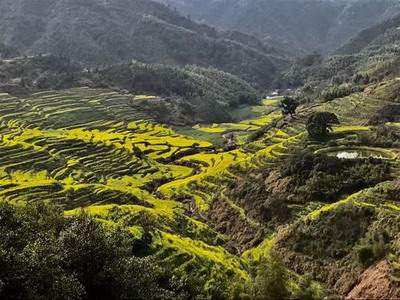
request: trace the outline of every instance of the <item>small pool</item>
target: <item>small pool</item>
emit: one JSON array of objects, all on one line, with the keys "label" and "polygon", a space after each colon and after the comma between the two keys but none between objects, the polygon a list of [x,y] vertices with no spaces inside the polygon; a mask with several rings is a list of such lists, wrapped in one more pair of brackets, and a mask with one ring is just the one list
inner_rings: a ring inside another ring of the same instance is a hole
[{"label": "small pool", "polygon": [[394,158],[394,154],[388,150],[384,149],[370,148],[344,148],[342,149],[332,149],[324,151],[320,151],[320,153],[324,153],[328,155],[329,156],[334,156],[340,159],[363,159],[367,158],[386,159],[392,159]]}]

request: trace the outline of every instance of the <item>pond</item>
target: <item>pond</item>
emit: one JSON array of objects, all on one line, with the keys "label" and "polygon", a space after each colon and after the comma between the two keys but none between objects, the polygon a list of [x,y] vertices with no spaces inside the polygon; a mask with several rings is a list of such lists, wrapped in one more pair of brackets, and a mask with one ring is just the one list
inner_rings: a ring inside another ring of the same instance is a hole
[{"label": "pond", "polygon": [[394,154],[388,150],[375,148],[345,148],[341,149],[333,149],[326,151],[320,151],[325,153],[330,156],[334,156],[340,159],[363,159],[367,158],[386,159],[390,159],[394,158]]}]

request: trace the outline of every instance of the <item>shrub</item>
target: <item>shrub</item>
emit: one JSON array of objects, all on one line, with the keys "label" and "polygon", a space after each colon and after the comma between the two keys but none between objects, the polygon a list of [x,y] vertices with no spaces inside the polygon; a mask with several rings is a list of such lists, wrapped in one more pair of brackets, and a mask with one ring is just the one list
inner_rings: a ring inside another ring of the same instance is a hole
[{"label": "shrub", "polygon": [[359,262],[363,265],[368,265],[373,258],[374,255],[372,250],[371,246],[365,246],[367,245],[359,247],[357,251],[358,257]]},{"label": "shrub", "polygon": [[[289,285],[289,275],[288,271],[283,264],[280,258],[273,251],[270,256],[257,267],[256,273],[252,280],[248,289],[240,294],[242,298],[255,299],[275,300],[276,299],[286,299],[290,296]],[[234,291],[238,294],[237,290]]]},{"label": "shrub", "polygon": [[388,244],[390,240],[389,236],[385,231],[379,232],[370,231],[366,236],[361,242],[361,243],[357,249],[358,260],[363,266],[367,266],[371,264],[377,260],[385,256],[388,251]]}]

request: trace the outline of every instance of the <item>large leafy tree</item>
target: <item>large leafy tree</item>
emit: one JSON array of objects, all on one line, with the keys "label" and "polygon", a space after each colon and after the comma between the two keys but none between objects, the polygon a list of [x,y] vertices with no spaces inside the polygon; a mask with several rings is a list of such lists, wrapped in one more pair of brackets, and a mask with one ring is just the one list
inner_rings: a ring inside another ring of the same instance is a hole
[{"label": "large leafy tree", "polygon": [[308,132],[311,137],[316,138],[323,138],[327,136],[330,130],[331,131],[332,131],[332,127],[336,124],[340,124],[338,117],[333,113],[329,112],[314,112],[308,119],[306,123],[306,127]]},{"label": "large leafy tree", "polygon": [[293,115],[296,111],[296,110],[299,105],[299,104],[295,99],[291,97],[285,96],[281,101],[279,106],[282,110],[282,114],[285,115],[289,115],[293,116]]}]

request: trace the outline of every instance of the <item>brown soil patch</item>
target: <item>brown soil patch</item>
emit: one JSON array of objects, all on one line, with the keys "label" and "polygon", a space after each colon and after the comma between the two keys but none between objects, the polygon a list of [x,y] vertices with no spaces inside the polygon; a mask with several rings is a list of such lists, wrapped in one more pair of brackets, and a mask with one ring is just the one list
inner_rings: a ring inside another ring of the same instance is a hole
[{"label": "brown soil patch", "polygon": [[345,299],[349,300],[364,299],[400,299],[400,285],[393,283],[390,279],[390,267],[387,261],[383,260],[365,270],[360,277],[358,282],[346,297]]}]

